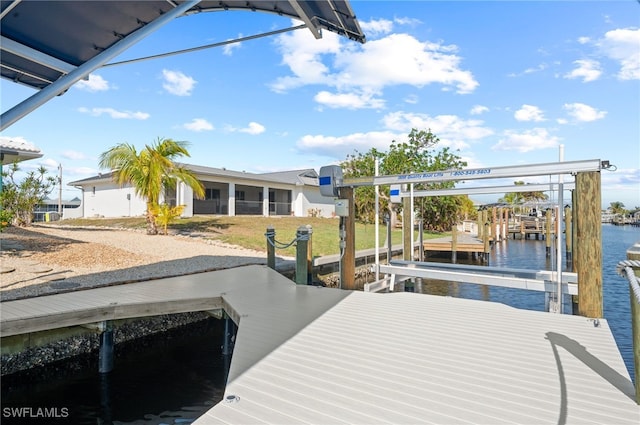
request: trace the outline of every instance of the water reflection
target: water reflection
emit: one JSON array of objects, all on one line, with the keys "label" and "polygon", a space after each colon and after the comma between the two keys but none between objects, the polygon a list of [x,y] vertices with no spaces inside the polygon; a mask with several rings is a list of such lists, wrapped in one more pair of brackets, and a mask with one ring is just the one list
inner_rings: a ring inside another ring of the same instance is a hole
[{"label": "water reflection", "polygon": [[[76,360],[80,365],[74,365],[69,361],[24,373],[6,376],[2,380],[2,407],[66,408],[69,416],[62,418],[48,418],[38,423],[57,424],[167,424],[190,423],[222,399],[231,356],[223,356],[221,350],[223,323],[216,319],[210,319],[162,334],[116,345],[116,357],[114,370],[106,375],[98,373],[96,355]],[[2,424],[11,423],[11,418],[2,417]]]}]

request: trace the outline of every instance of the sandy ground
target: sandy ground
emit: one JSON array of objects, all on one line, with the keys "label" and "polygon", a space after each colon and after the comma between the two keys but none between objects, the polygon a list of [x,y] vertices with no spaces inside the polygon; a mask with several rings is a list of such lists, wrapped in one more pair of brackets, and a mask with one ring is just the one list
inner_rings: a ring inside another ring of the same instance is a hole
[{"label": "sandy ground", "polygon": [[[98,228],[85,228],[39,225],[25,228],[10,227],[0,234],[0,297],[2,301],[117,283],[122,283],[222,269],[251,264],[266,264],[266,253],[249,250],[207,239],[206,234],[188,235],[146,235],[144,231]],[[290,259],[279,259],[283,262]]]}]

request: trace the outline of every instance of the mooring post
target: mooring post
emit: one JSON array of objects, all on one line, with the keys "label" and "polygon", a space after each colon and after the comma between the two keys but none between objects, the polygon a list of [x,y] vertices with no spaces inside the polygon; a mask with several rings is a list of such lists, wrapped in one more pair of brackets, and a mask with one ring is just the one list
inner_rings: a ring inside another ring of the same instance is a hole
[{"label": "mooring post", "polygon": [[111,321],[104,321],[102,327],[99,337],[100,342],[99,351],[99,373],[109,373],[113,368],[114,361],[113,357],[114,353],[114,340],[113,329]]},{"label": "mooring post", "polygon": [[[636,297],[632,288],[629,289],[630,295],[632,330],[632,342],[634,367],[636,404],[640,404],[640,304]],[[640,261],[640,241],[627,251],[627,259],[630,260]],[[640,268],[634,268],[633,268],[635,276],[640,277]]]},{"label": "mooring post", "polygon": [[391,222],[391,218],[389,214],[388,213],[385,217],[386,228],[387,252],[387,264],[390,264],[390,262],[392,258],[392,243]]},{"label": "mooring post", "polygon": [[483,239],[483,232],[484,228],[483,221],[483,210],[479,210],[477,214],[477,238],[479,239]]},{"label": "mooring post", "polygon": [[580,315],[592,318],[603,318],[602,268],[601,183],[601,172],[581,172],[576,174],[575,185],[575,199],[574,218],[576,225],[576,254],[574,261],[578,276],[578,307]]},{"label": "mooring post", "polygon": [[265,234],[267,241],[267,266],[274,270],[276,269],[275,260],[275,230],[272,226],[268,226]]},{"label": "mooring post", "polygon": [[454,224],[452,227],[452,240],[451,244],[452,248],[452,263],[456,264],[457,260],[457,225]]},{"label": "mooring post", "polygon": [[410,198],[406,197],[402,198],[403,204],[402,219],[403,217],[403,260],[408,261],[414,261],[414,247],[411,246],[412,235],[413,229],[413,224],[411,221],[412,216],[411,211],[411,207]]},{"label": "mooring post", "polygon": [[551,256],[552,232],[552,212],[550,208],[547,208],[545,212],[545,249],[547,259]]},{"label": "mooring post", "polygon": [[419,219],[419,261],[423,263],[425,259],[424,254],[425,254],[424,249],[424,232],[423,219]]},{"label": "mooring post", "polygon": [[506,240],[509,238],[509,217],[510,211],[509,207],[504,209],[503,226],[503,234]]},{"label": "mooring post", "polygon": [[496,207],[492,207],[491,220],[492,225],[491,226],[491,232],[493,239],[494,243],[498,241],[499,239],[498,231],[497,214],[497,209]]},{"label": "mooring post", "polygon": [[490,224],[489,222],[485,222],[484,227],[484,236],[483,240],[484,244],[484,260],[485,264],[489,264],[489,255],[490,249],[489,232]]},{"label": "mooring post", "polygon": [[312,238],[313,230],[311,225],[306,225],[307,230],[308,234],[307,253],[307,284],[312,286],[313,282],[313,265],[312,242]]},{"label": "mooring post", "polygon": [[569,268],[572,264],[573,260],[572,253],[572,212],[570,207],[567,204],[564,208],[565,232],[565,251],[566,261]]},{"label": "mooring post", "polygon": [[354,187],[344,187],[340,189],[341,198],[348,199],[349,207],[349,213],[345,220],[345,228],[346,232],[345,241],[345,249],[343,259],[342,274],[342,289],[355,290],[355,265],[356,261],[355,238],[355,228],[356,220],[354,196]]},{"label": "mooring post", "polygon": [[295,283],[301,285],[307,285],[308,277],[307,263],[308,247],[308,230],[306,226],[302,226],[297,229],[296,236],[296,270]]}]

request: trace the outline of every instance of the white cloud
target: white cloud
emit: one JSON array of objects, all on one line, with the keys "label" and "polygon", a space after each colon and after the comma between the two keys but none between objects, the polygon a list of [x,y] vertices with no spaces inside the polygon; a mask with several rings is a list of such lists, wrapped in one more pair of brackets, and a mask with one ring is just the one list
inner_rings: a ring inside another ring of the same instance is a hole
[{"label": "white cloud", "polygon": [[204,118],[194,118],[192,121],[184,124],[183,127],[188,130],[197,132],[206,131],[214,130],[214,126]]},{"label": "white cloud", "polygon": [[[332,98],[340,100],[346,107],[372,107],[370,102],[362,102],[363,94],[374,93],[381,96],[385,87],[401,85],[420,87],[431,84],[440,84],[445,90],[454,89],[461,94],[472,93],[478,85],[471,72],[461,69],[462,58],[456,55],[457,46],[421,41],[408,34],[390,34],[378,39],[370,40],[363,45],[344,42],[337,35],[326,32],[321,40],[315,40],[309,32],[298,31],[281,35],[276,38],[276,43],[282,55],[282,61],[291,71],[290,75],[278,78],[271,85],[272,91],[283,92],[306,85],[318,84],[336,88]],[[389,24],[382,21],[375,21],[375,27],[382,31],[389,28]],[[316,97],[319,101],[327,100],[329,91],[325,90],[323,94]]]},{"label": "white cloud", "polygon": [[99,170],[93,168],[87,167],[63,167],[63,171],[66,177],[70,175],[79,177],[86,176],[93,176],[98,174]]},{"label": "white cloud", "polygon": [[607,113],[606,111],[600,111],[588,105],[581,103],[572,103],[570,104],[565,104],[563,107],[571,117],[578,121],[583,122],[588,122],[595,121],[601,119],[605,117]]},{"label": "white cloud", "polygon": [[51,158],[43,158],[38,160],[38,164],[39,166],[43,166],[49,170],[52,171],[52,170],[56,170],[56,176],[58,173],[57,169],[58,169],[59,164],[60,163]]},{"label": "white cloud", "polygon": [[419,102],[419,98],[417,95],[413,94],[409,94],[403,99],[405,103],[412,104],[416,104]]},{"label": "white cloud", "polygon": [[187,76],[181,72],[164,69],[163,68],[162,73],[163,82],[162,87],[170,93],[179,96],[189,96],[197,83],[192,77]]},{"label": "white cloud", "polygon": [[497,144],[492,147],[493,150],[514,150],[523,153],[535,150],[554,148],[558,146],[560,140],[558,137],[550,135],[546,129],[540,128],[535,128],[533,129],[520,132],[509,130],[504,131],[504,136]]},{"label": "white cloud", "polygon": [[578,38],[578,43],[581,44],[586,44],[590,42],[591,40],[590,38],[586,36],[583,36]]},{"label": "white cloud", "polygon": [[390,143],[394,140],[404,140],[407,136],[387,131],[375,132],[357,133],[339,137],[320,135],[305,135],[297,142],[297,146],[300,151],[311,152],[315,154],[328,156],[340,160],[344,160],[348,154],[352,154],[356,150],[360,152],[365,152],[374,147],[381,150],[388,150]]},{"label": "white cloud", "polygon": [[461,58],[453,53],[458,49],[453,45],[444,45],[440,43],[422,42],[407,34],[392,34],[381,39],[368,42],[358,51],[351,52],[347,55],[341,55],[336,58],[336,63],[342,70],[338,76],[338,81],[342,84],[348,86],[361,86],[379,89],[389,86],[405,84],[420,87],[431,84],[440,84],[446,87],[455,87],[458,93],[464,94],[473,92],[478,85],[471,72],[460,69]]},{"label": "white cloud", "polygon": [[238,128],[228,125],[225,126],[224,130],[228,132],[237,132],[246,133],[252,135],[256,135],[264,133],[267,130],[264,126],[256,122],[250,122],[247,127],[243,128]]},{"label": "white cloud", "polygon": [[588,82],[597,80],[602,74],[602,71],[600,67],[600,63],[598,61],[587,59],[582,60],[577,60],[573,62],[577,67],[570,72],[563,76],[568,79],[582,78],[582,82]]},{"label": "white cloud", "polygon": [[91,92],[106,91],[111,88],[108,81],[99,75],[94,74],[90,74],[88,80],[80,80],[74,84],[75,88]]},{"label": "white cloud", "polygon": [[523,104],[521,108],[514,113],[514,116],[517,121],[532,121],[539,122],[545,120],[543,112],[536,106],[531,105]]},{"label": "white cloud", "polygon": [[481,114],[489,111],[489,108],[485,106],[481,105],[474,105],[470,112],[471,115],[479,115]]},{"label": "white cloud", "polygon": [[332,108],[361,109],[380,109],[384,108],[385,104],[384,100],[379,98],[374,97],[375,93],[331,93],[327,91],[322,91],[317,93],[313,100],[320,104]]},{"label": "white cloud", "polygon": [[454,115],[440,115],[433,117],[426,114],[407,113],[400,111],[387,114],[382,121],[386,129],[397,131],[402,134],[406,135],[414,128],[421,130],[431,130],[440,140],[440,146],[447,146],[458,149],[464,149],[469,147],[470,143],[484,138],[493,134],[493,130],[484,126],[484,122],[480,120],[466,120]]},{"label": "white cloud", "polygon": [[523,72],[519,73],[511,73],[506,76],[511,77],[518,77],[526,74],[530,74],[539,72],[543,71],[549,67],[546,63],[542,63],[538,65],[538,66],[525,69]]},{"label": "white cloud", "polygon": [[79,112],[91,115],[96,117],[100,116],[104,114],[108,115],[114,119],[128,119],[145,120],[149,118],[150,114],[138,111],[135,112],[131,111],[119,111],[115,109],[111,108],[91,108],[81,107],[77,109]]},{"label": "white cloud", "polygon": [[[233,42],[235,43],[225,44],[223,47],[223,54],[227,56],[232,56],[234,50],[237,50],[241,48],[242,43],[240,42]],[[240,33],[236,38],[241,38],[244,36]]]},{"label": "white cloud", "polygon": [[613,30],[605,33],[604,38],[598,41],[597,44],[602,52],[610,58],[619,62],[621,68],[618,74],[618,78],[622,80],[635,80],[640,79],[640,28],[626,28]]},{"label": "white cloud", "polygon": [[239,129],[238,131],[240,132],[247,133],[253,135],[257,135],[265,132],[265,130],[266,130],[264,126],[256,122],[250,122],[248,126],[249,127]]},{"label": "white cloud", "polygon": [[377,37],[377,36],[390,33],[393,29],[393,21],[385,19],[376,19],[378,20],[365,21],[361,21],[360,24],[362,31],[366,34],[368,38]]},{"label": "white cloud", "polygon": [[80,160],[87,159],[87,157],[84,153],[72,150],[67,150],[62,153],[62,157],[67,159],[74,160]]}]

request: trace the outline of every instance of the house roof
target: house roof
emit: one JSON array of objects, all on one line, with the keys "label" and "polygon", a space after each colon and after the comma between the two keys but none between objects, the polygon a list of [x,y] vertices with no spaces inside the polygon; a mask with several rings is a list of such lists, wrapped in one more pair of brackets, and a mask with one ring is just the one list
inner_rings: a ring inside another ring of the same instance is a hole
[{"label": "house roof", "polygon": [[3,138],[0,138],[0,155],[2,165],[43,157],[43,153],[34,145],[26,142]]},{"label": "house roof", "polygon": [[[215,177],[222,177],[241,181],[244,180],[259,181],[267,183],[280,183],[294,185],[319,186],[318,175],[314,169],[305,169],[266,173],[254,173],[230,170],[223,168],[208,167],[190,164],[181,164],[194,173],[200,176]],[[113,172],[101,174],[68,183],[71,186],[83,186],[93,183],[104,182],[112,179]]]},{"label": "house roof", "polygon": [[118,1],[108,0],[74,1],[56,0],[40,1],[0,0],[0,72],[2,77],[42,91],[1,115],[0,126],[2,130],[55,96],[65,92],[71,85],[105,64],[146,36],[177,17],[212,11],[241,10],[267,12],[301,20],[317,39],[321,37],[321,30],[325,29],[364,43],[365,37],[351,8],[348,0],[319,0],[315,1],[297,0],[227,0],[223,1],[201,0],[146,0]]}]

